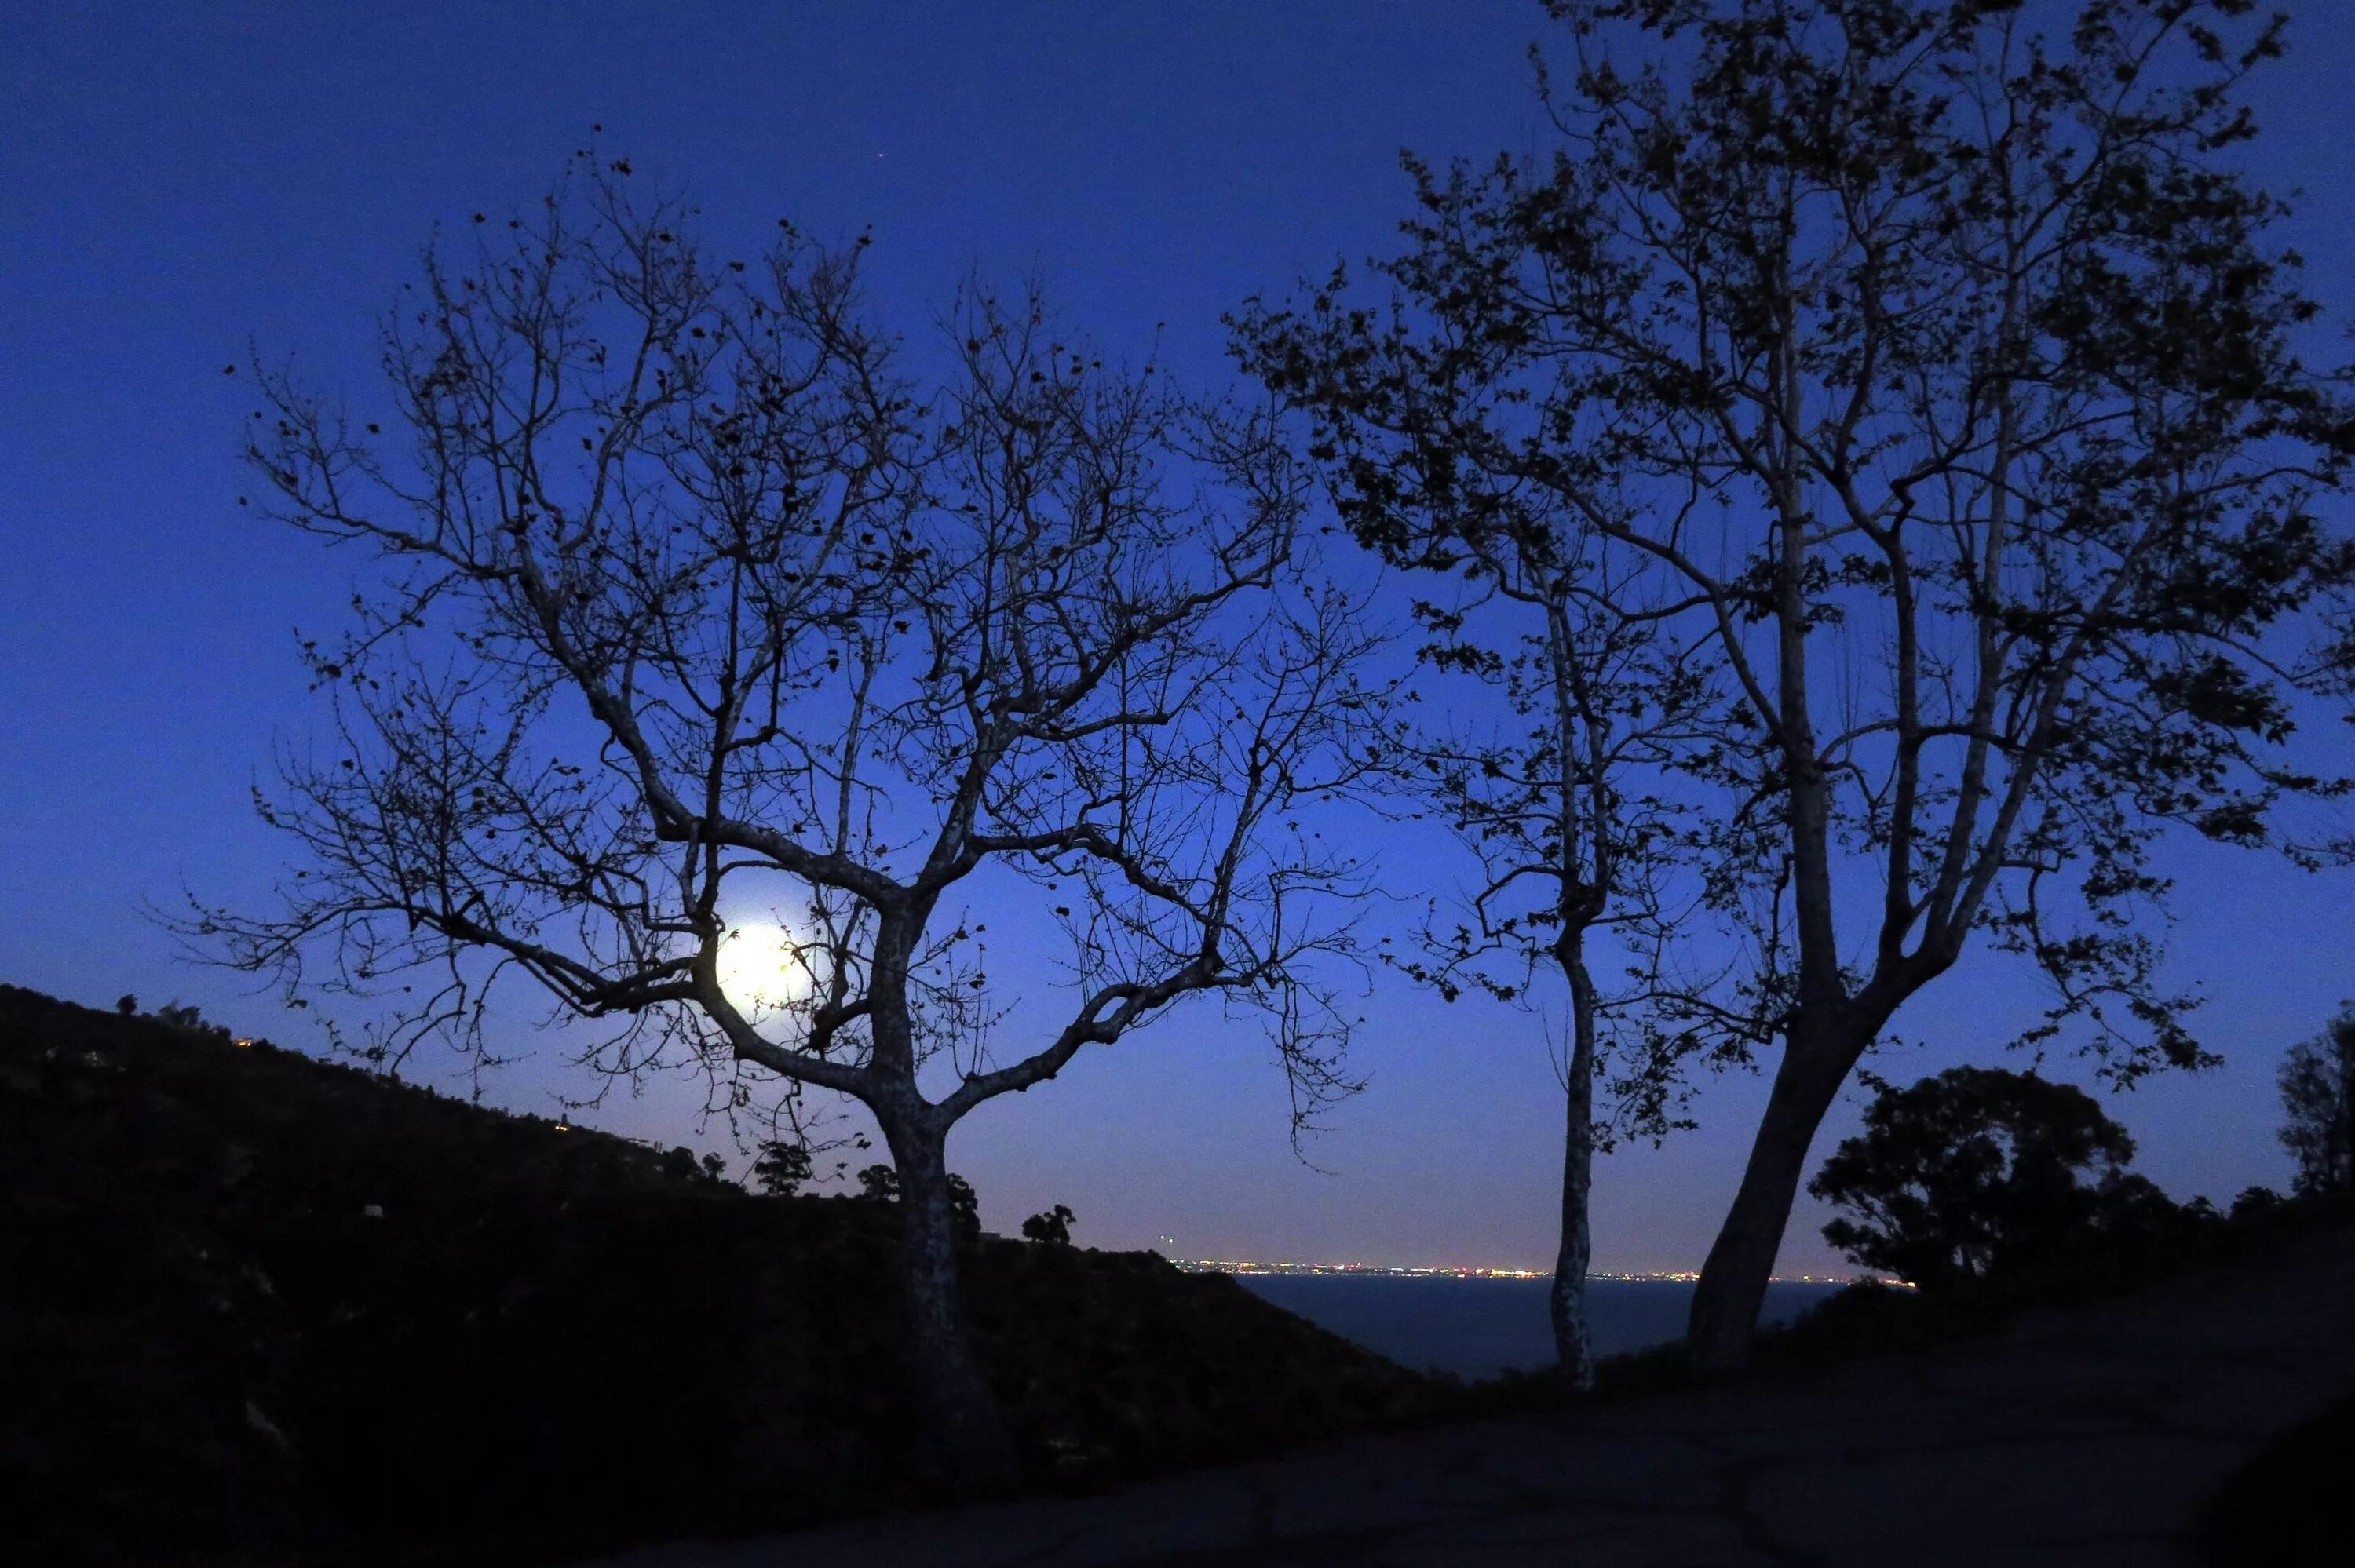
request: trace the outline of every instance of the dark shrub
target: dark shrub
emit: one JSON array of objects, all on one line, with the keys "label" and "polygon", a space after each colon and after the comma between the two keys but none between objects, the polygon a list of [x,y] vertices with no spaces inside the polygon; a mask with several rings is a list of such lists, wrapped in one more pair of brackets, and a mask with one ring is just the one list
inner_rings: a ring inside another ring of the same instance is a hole
[{"label": "dark shrub", "polygon": [[2105,1229],[2125,1235],[2156,1234],[2172,1223],[2176,1206],[2156,1186],[2122,1170],[2135,1151],[2131,1138],[2083,1090],[2024,1074],[1959,1066],[1902,1089],[1882,1083],[1860,1136],[1843,1140],[1810,1184],[1809,1192],[1851,1213],[1824,1226],[1825,1236],[1859,1264],[1933,1289],[1994,1272],[2042,1266]]}]

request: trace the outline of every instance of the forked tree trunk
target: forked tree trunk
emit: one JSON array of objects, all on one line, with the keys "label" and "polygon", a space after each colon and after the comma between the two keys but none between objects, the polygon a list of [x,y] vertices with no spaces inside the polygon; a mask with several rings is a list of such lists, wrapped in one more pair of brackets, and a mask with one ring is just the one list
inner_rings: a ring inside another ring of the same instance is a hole
[{"label": "forked tree trunk", "polygon": [[1862,1049],[1849,1047],[1849,1030],[1836,1034],[1792,1038],[1775,1076],[1738,1193],[1700,1273],[1689,1321],[1687,1349],[1693,1365],[1706,1371],[1730,1371],[1746,1365],[1764,1299],[1815,1134]]},{"label": "forked tree trunk", "polygon": [[1572,1001],[1572,1043],[1566,1071],[1564,1160],[1561,1198],[1561,1236],[1549,1303],[1561,1376],[1573,1393],[1590,1392],[1594,1384],[1593,1357],[1586,1308],[1586,1278],[1591,1261],[1591,1200],[1593,1147],[1593,1086],[1594,1069],[1596,995],[1582,954],[1582,930],[1573,929],[1563,937],[1558,954],[1570,982]]},{"label": "forked tree trunk", "polygon": [[912,1384],[923,1429],[919,1435],[919,1454],[929,1482],[952,1496],[976,1497],[1005,1489],[1015,1477],[1014,1452],[1001,1411],[972,1353],[963,1309],[943,1132],[913,1118],[880,1118],[899,1177]]}]

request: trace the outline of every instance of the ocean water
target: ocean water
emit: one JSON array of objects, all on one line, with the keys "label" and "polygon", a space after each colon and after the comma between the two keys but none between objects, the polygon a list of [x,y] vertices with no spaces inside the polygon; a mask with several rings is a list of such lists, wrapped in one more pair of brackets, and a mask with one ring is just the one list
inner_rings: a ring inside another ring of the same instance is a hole
[{"label": "ocean water", "polygon": [[[1444,1371],[1473,1379],[1548,1365],[1554,1360],[1546,1279],[1321,1276],[1239,1276],[1239,1282],[1266,1300],[1407,1366]],[[1588,1286],[1589,1322],[1597,1352],[1605,1355],[1666,1342],[1682,1335],[1694,1289],[1691,1282],[1593,1280]],[[1779,1283],[1769,1285],[1762,1321],[1784,1322],[1838,1291],[1838,1284]]]}]

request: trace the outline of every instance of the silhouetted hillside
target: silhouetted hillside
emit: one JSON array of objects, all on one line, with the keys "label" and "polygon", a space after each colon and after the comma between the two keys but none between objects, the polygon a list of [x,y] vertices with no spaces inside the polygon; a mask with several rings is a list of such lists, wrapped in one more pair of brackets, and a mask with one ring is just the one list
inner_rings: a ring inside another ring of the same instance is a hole
[{"label": "silhouetted hillside", "polygon": [[[37,1506],[9,1526],[27,1560],[542,1558],[654,1536],[771,1526],[896,1501],[907,1436],[891,1210],[847,1199],[758,1199],[622,1139],[473,1107],[291,1052],[80,1008],[0,986],[0,1481]],[[983,1352],[1039,1480],[1092,1486],[1152,1468],[1220,1459],[1430,1410],[1435,1393],[1423,1380],[1261,1302],[1227,1277],[1181,1275],[1156,1257],[986,1243],[967,1259],[968,1293]]]}]

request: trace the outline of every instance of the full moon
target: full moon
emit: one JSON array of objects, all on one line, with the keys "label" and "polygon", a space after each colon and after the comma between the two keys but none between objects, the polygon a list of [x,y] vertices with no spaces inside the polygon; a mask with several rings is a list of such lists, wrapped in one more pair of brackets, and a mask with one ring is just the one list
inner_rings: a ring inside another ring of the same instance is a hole
[{"label": "full moon", "polygon": [[749,1013],[786,1006],[800,997],[808,982],[796,945],[788,930],[775,924],[754,923],[737,927],[723,938],[718,956],[719,979],[724,993],[738,1009]]}]

